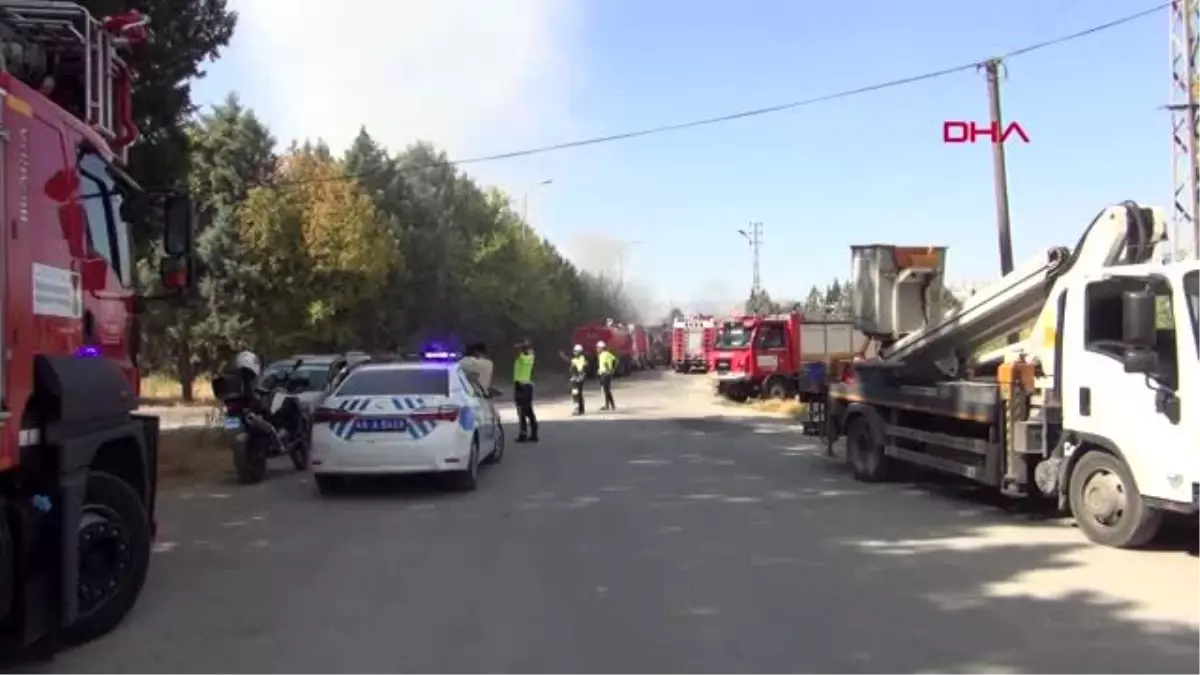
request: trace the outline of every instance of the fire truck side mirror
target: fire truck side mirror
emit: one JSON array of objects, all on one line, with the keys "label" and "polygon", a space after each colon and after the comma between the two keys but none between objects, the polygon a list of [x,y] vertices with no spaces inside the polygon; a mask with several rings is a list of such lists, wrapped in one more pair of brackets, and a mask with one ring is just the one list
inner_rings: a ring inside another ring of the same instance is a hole
[{"label": "fire truck side mirror", "polygon": [[187,194],[170,196],[165,203],[165,215],[163,245],[164,251],[168,257],[178,257],[185,256],[191,251],[193,230],[194,214],[192,201]]},{"label": "fire truck side mirror", "polygon": [[163,257],[160,261],[160,279],[165,288],[175,291],[182,291],[191,286],[190,256],[182,255]]}]

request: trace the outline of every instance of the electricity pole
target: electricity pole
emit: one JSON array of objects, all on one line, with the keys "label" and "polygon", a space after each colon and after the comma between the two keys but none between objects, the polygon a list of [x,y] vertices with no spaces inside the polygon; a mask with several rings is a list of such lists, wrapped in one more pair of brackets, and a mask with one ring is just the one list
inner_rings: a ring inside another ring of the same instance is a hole
[{"label": "electricity pole", "polygon": [[1172,116],[1172,227],[1171,238],[1173,259],[1184,259],[1187,254],[1184,239],[1190,235],[1192,239],[1192,256],[1200,260],[1200,154],[1197,143],[1200,139],[1197,72],[1197,26],[1200,22],[1200,11],[1196,0],[1173,0],[1170,10],[1169,31],[1172,79],[1171,86],[1171,99],[1167,107]]},{"label": "electricity pole", "polygon": [[762,222],[752,222],[749,226],[749,231],[739,229],[738,233],[742,235],[748,242],[752,251],[752,276],[751,297],[757,297],[762,291],[760,272],[760,249],[762,242]]},{"label": "electricity pole", "polygon": [[1002,275],[1006,275],[1013,271],[1013,259],[1005,153],[1003,139],[1003,125],[1000,101],[999,72],[1003,62],[995,58],[983,63],[987,78],[990,113],[993,132],[993,157],[995,194],[1001,270]]}]

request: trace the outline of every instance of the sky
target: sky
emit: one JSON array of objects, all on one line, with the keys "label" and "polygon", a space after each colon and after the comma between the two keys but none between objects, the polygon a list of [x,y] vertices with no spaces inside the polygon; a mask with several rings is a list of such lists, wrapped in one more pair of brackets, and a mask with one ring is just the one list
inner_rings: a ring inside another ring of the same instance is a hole
[{"label": "sky", "polygon": [[[683,122],[795,101],[976,61],[1153,7],[1155,0],[1012,0],[980,2],[941,0],[741,0],[338,0],[229,0],[241,17],[233,41],[192,90],[198,105],[217,103],[233,90],[269,124],[280,141],[319,137],[342,150],[362,126],[393,151],[425,139],[461,159]],[[970,71],[920,83],[710,126],[464,167],[478,181],[505,189],[536,228],[583,266],[625,278],[642,308],[730,309],[749,294],[753,256],[738,230],[762,222],[761,281],[772,297],[803,299],[811,285],[849,276],[851,244],[947,245],[950,282],[975,285],[1000,276],[991,145],[944,144],[943,121],[988,119],[985,75]],[[1129,199],[1168,208],[1171,195],[1168,32],[1167,11],[1142,20],[1008,61],[1002,87],[1004,117],[1025,129],[1031,142],[1010,141],[1007,148],[1013,245],[1017,264],[1051,246],[1072,245],[1103,206]]]}]

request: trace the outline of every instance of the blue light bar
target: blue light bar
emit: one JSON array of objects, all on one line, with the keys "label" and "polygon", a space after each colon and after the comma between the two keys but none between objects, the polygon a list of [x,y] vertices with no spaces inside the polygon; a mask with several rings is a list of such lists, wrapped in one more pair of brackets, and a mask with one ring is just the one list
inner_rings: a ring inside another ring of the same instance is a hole
[{"label": "blue light bar", "polygon": [[456,352],[446,351],[427,351],[423,353],[422,358],[429,361],[451,361],[459,359],[460,355]]}]

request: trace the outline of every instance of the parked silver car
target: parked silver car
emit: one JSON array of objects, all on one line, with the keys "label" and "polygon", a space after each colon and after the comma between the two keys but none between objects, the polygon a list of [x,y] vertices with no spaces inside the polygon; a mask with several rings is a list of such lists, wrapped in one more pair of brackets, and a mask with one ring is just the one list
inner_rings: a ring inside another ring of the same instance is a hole
[{"label": "parked silver car", "polygon": [[[315,409],[328,394],[336,375],[348,366],[368,358],[367,354],[360,352],[349,352],[342,354],[300,354],[270,363],[264,371],[263,376],[278,375],[295,367],[297,371],[292,374],[307,379],[307,385],[296,392],[302,407],[308,410]],[[301,364],[296,367],[297,362]]]}]

